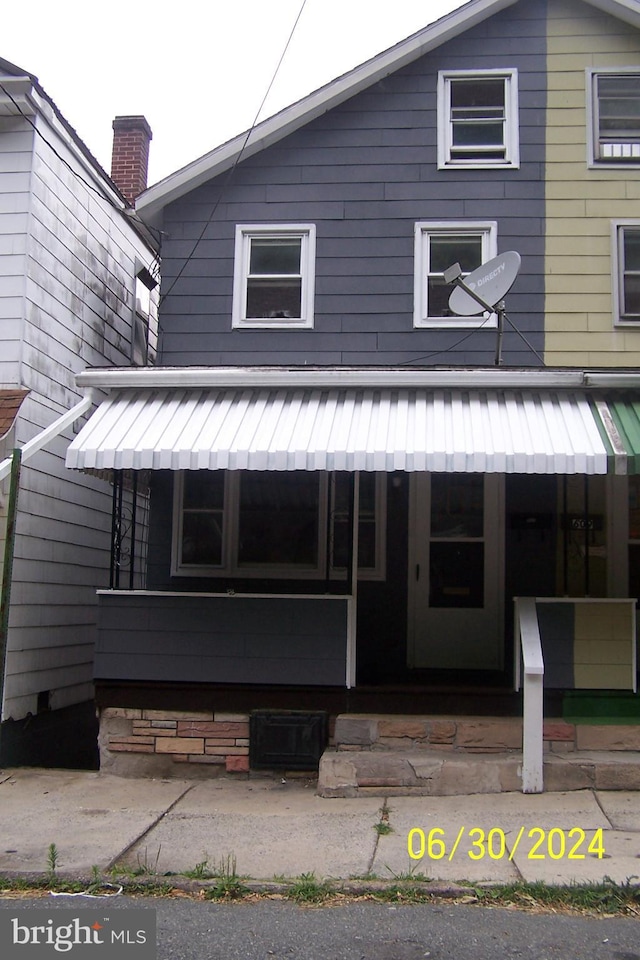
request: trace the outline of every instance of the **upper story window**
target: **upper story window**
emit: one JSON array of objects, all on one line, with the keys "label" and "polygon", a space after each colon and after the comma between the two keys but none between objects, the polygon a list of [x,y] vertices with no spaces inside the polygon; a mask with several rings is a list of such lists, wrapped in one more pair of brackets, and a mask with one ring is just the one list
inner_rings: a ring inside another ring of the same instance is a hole
[{"label": "upper story window", "polygon": [[156,286],[157,282],[146,267],[137,262],[136,267],[134,290],[135,305],[133,313],[132,324],[131,351],[131,364],[143,366],[149,362],[149,342],[152,311],[152,300],[151,295]]},{"label": "upper story window", "polygon": [[312,328],[313,324],[314,301],[315,225],[239,225],[236,229],[233,309],[232,323],[234,327]]},{"label": "upper story window", "polygon": [[457,262],[462,268],[462,279],[483,263],[497,255],[497,222],[474,222],[429,221],[416,223],[415,234],[414,327],[460,327],[495,326],[496,317],[479,315],[471,317],[459,317],[452,314],[447,304],[453,288],[444,281],[444,271]]},{"label": "upper story window", "polygon": [[613,282],[614,304],[614,323],[624,325],[631,323],[640,324],[640,221],[634,222],[614,222],[613,227],[613,255],[614,273]]},{"label": "upper story window", "polygon": [[592,133],[590,139],[590,163],[601,165],[640,164],[640,69],[636,68],[614,72],[591,71],[590,82]]},{"label": "upper story window", "polygon": [[[320,579],[329,576],[333,579],[344,579],[349,561],[349,474],[297,471],[288,473],[251,471],[235,472],[196,470],[178,474],[175,486],[173,557],[173,574],[184,576],[216,576],[248,578]],[[359,544],[359,577],[380,580],[384,575],[386,474],[362,473],[360,479]]]},{"label": "upper story window", "polygon": [[440,71],[438,79],[438,167],[519,167],[518,103],[517,70],[511,69],[475,72],[463,71]]}]

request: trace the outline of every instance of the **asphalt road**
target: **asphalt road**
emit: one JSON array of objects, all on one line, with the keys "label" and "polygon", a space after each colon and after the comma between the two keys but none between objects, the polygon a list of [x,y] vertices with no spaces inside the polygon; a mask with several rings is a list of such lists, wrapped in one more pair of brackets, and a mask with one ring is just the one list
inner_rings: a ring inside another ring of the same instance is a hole
[{"label": "asphalt road", "polygon": [[[597,918],[533,913],[449,903],[397,906],[367,902],[356,902],[338,906],[308,907],[266,900],[250,903],[227,904],[180,899],[136,899],[120,897],[109,900],[109,908],[145,908],[157,911],[157,960],[423,960],[501,960],[506,957],[521,960],[640,960],[640,922],[624,918]],[[0,909],[14,909],[28,906],[69,911],[104,905],[104,901],[64,898],[22,900],[0,899]]]}]

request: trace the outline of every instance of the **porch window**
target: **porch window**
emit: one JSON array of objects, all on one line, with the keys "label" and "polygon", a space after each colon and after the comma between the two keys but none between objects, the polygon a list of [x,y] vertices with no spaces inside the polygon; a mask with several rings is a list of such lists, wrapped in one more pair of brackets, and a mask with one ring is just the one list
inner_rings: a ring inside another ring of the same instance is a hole
[{"label": "porch window", "polygon": [[519,166],[519,151],[517,73],[516,69],[483,71],[478,73],[465,71],[441,71],[438,78],[438,168],[461,167],[474,167]]},{"label": "porch window", "polygon": [[232,321],[234,327],[309,328],[313,326],[315,237],[315,226],[309,224],[282,226],[239,225],[236,230],[233,312]]},{"label": "porch window", "polygon": [[[327,558],[329,576],[337,580],[346,577],[349,547],[349,473],[328,474],[312,472],[262,472],[188,471],[178,475],[175,485],[173,555],[172,574],[183,576],[220,576],[319,579],[327,576]],[[379,579],[384,576],[384,525],[386,475],[360,474],[359,568],[362,578]]]},{"label": "porch window", "polygon": [[633,70],[610,72],[594,71],[590,73],[591,122],[592,130],[590,140],[590,162],[594,164],[621,165],[640,165],[640,73],[635,67]]},{"label": "porch window", "polygon": [[433,608],[463,607],[480,608],[484,607],[484,476],[475,474],[434,474],[431,479],[430,574],[430,603]]},{"label": "porch window", "polygon": [[640,323],[640,222],[616,222],[613,229],[613,251],[614,273],[613,283],[614,293],[614,322],[621,325],[632,323]]},{"label": "porch window", "polygon": [[429,221],[415,223],[415,262],[414,327],[490,327],[496,324],[496,316],[457,317],[451,313],[448,303],[453,287],[444,282],[444,271],[456,262],[460,263],[463,279],[480,265],[497,255],[497,224],[493,222],[441,222]]}]

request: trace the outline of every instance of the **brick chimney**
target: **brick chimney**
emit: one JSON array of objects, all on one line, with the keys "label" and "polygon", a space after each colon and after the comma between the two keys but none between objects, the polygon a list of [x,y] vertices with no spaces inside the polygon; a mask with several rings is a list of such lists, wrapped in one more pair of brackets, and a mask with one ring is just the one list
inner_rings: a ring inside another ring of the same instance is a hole
[{"label": "brick chimney", "polygon": [[111,170],[111,178],[128,201],[133,204],[134,200],[147,186],[149,147],[153,135],[145,116],[119,116],[114,119],[112,126],[114,131]]}]

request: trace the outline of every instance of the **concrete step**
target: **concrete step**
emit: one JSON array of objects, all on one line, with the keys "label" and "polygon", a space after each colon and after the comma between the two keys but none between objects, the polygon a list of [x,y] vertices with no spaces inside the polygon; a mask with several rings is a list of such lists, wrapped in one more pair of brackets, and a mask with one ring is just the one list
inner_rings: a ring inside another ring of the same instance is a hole
[{"label": "concrete step", "polygon": [[[384,750],[345,751],[330,749],[325,751],[320,762],[317,793],[322,797],[399,796],[445,796],[522,791],[522,754],[517,752],[467,754],[425,749],[403,752]],[[546,754],[544,761],[544,791],[567,791],[585,789],[616,790],[640,790],[640,751],[577,751],[564,754]]]}]

